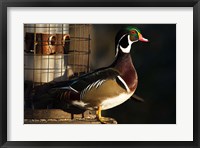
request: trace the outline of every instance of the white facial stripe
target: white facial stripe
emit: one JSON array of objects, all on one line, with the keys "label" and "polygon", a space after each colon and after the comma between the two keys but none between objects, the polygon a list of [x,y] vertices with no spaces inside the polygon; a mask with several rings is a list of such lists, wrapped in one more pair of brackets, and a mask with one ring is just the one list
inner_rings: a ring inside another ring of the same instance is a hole
[{"label": "white facial stripe", "polygon": [[128,34],[124,34],[120,39],[118,42],[116,49],[116,51],[115,58],[118,54],[118,52],[119,48],[118,50],[119,44],[119,43],[124,36]]},{"label": "white facial stripe", "polygon": [[128,86],[124,80],[119,76],[117,76],[120,81],[122,82],[125,87],[128,93],[129,91],[130,93],[130,90]]},{"label": "white facial stripe", "polygon": [[115,57],[118,55],[118,45],[117,45]]}]

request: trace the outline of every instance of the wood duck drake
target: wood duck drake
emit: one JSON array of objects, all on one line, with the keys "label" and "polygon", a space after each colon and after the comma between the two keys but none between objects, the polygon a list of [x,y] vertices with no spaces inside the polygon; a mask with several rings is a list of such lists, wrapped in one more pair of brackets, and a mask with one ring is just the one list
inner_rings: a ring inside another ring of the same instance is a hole
[{"label": "wood duck drake", "polygon": [[48,89],[48,93],[52,95],[56,98],[62,100],[63,103],[68,103],[73,105],[81,109],[90,110],[96,110],[96,114],[97,118],[101,123],[105,123],[104,119],[101,115],[101,110],[106,110],[112,108],[121,104],[130,98],[134,93],[137,87],[138,82],[138,78],[137,73],[132,62],[130,51],[133,43],[138,42],[136,41],[148,42],[148,40],[144,38],[138,29],[133,27],[129,27],[122,30],[120,30],[116,36],[115,41],[116,53],[114,62],[110,66],[98,69],[90,73],[81,76],[75,79],[69,81],[61,82],[53,82],[46,84],[44,88],[40,89],[40,93]]}]

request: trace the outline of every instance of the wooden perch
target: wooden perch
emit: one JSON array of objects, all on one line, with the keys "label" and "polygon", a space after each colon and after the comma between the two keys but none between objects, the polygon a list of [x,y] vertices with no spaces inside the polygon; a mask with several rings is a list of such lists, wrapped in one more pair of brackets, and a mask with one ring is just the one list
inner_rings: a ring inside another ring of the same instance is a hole
[{"label": "wooden perch", "polygon": [[[64,112],[63,110],[57,109],[39,109],[31,110],[33,109],[29,109],[24,111],[24,124],[101,124],[96,118],[95,112],[93,111],[86,111],[83,118],[82,114],[74,114],[74,119],[70,118],[72,117],[70,113]],[[117,121],[112,118],[107,117],[105,118],[109,124],[117,124]]]}]

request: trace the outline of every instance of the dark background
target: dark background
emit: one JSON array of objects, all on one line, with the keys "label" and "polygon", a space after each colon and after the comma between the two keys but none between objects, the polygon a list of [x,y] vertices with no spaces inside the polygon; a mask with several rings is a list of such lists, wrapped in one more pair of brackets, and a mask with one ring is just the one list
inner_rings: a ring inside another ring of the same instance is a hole
[{"label": "dark background", "polygon": [[141,42],[134,43],[132,46],[131,54],[134,65],[138,74],[139,84],[138,82],[138,87],[135,93],[136,94],[144,99],[146,101],[144,103],[140,102],[130,99],[124,103],[116,107],[102,112],[103,115],[115,118],[119,123],[130,124],[176,124],[176,24],[134,24],[128,25],[124,24],[120,25],[106,25],[100,24],[98,25],[93,25],[93,36],[92,47],[96,49],[94,51],[92,54],[93,60],[91,66],[92,69],[94,69],[108,65],[113,62],[114,52],[114,44],[115,36],[119,29],[128,26],[132,26],[136,27],[140,30],[142,35],[151,41],[147,43]]}]

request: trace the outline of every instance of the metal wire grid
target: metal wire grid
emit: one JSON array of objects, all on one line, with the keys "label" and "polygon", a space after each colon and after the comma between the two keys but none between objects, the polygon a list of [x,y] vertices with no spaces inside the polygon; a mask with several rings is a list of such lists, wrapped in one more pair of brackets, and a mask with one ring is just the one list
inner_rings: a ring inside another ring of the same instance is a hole
[{"label": "metal wire grid", "polygon": [[[45,26],[38,26],[35,24],[30,25],[25,23],[24,28],[26,34],[28,29],[32,29],[33,38],[32,42],[33,46],[33,50],[29,49],[30,52],[24,54],[24,64],[25,64],[24,68],[25,80],[32,81],[34,85],[40,85],[47,82],[54,80],[55,81],[60,81],[68,79],[71,75],[74,76],[78,76],[89,71],[89,64],[90,42],[90,25],[80,24],[73,24],[69,25],[68,29],[64,28],[65,24],[58,25],[54,24],[53,25],[49,24]],[[37,36],[38,32],[37,33],[38,29],[44,29],[48,29],[47,35],[48,37],[54,34],[58,34],[63,37],[66,33],[70,35],[70,40],[65,40],[64,43],[69,42],[70,46],[69,50],[67,54],[57,53],[45,55],[37,52],[38,45],[42,46],[54,47],[62,46],[64,49],[62,41],[58,41],[52,46],[49,44],[49,40],[38,40]],[[56,32],[56,29],[61,31]],[[48,44],[43,44],[47,42]]]}]

